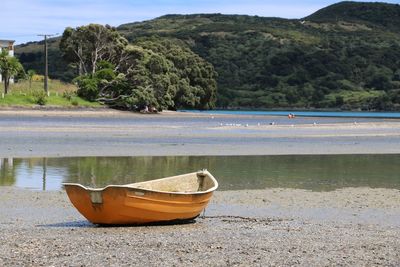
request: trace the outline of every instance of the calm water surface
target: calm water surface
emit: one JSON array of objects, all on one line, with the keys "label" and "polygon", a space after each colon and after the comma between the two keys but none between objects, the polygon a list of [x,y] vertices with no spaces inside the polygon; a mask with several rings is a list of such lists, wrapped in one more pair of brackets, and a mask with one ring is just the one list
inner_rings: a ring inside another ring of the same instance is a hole
[{"label": "calm water surface", "polygon": [[34,158],[26,159],[10,158],[0,159],[0,186],[13,186],[21,188],[37,190],[61,190],[61,182],[75,182],[94,187],[100,187],[110,184],[122,184],[142,181],[196,171],[205,168],[209,170],[219,181],[221,190],[257,189],[272,188],[293,188],[308,189],[318,191],[333,190],[345,187],[370,187],[395,188],[400,189],[400,154],[393,155],[317,155],[265,156],[177,156],[155,157],[85,157],[63,158]]}]

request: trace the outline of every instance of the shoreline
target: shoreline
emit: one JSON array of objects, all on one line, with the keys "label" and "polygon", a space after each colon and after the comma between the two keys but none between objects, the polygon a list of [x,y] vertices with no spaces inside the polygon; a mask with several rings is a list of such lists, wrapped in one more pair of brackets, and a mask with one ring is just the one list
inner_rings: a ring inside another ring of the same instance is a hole
[{"label": "shoreline", "polygon": [[124,111],[113,109],[106,107],[100,107],[96,108],[88,107],[75,107],[71,108],[53,107],[43,107],[39,106],[34,108],[26,107],[0,107],[0,115],[13,116],[61,116],[59,117],[68,116],[74,116],[78,117],[87,116],[96,116],[100,117],[115,116],[122,116],[143,115],[138,112],[134,112]]},{"label": "shoreline", "polygon": [[[189,111],[191,110],[177,111],[165,110],[155,113],[144,113],[132,111],[114,109],[107,107],[70,107],[48,106],[22,107],[14,106],[0,106],[0,115],[38,116],[97,116],[101,117],[114,116],[162,116],[185,117],[187,116],[192,117],[236,117],[238,116],[243,117],[266,116],[275,118],[276,117],[282,118],[288,115],[276,115],[272,114],[270,115],[248,114],[227,114],[217,112],[213,114],[211,109],[207,112]],[[347,118],[355,120],[360,119],[379,119],[393,121],[400,120],[399,118],[395,117],[353,117],[331,116],[327,117],[313,116],[299,115],[295,118]],[[320,110],[306,110],[305,112],[321,112]],[[342,111],[332,110],[326,110],[326,112],[342,112]],[[343,111],[344,112],[362,112],[360,111]],[[250,110],[256,112],[264,110]],[[273,110],[278,112],[287,110]],[[305,110],[300,110],[297,112],[303,112]],[[378,113],[380,111],[372,111]],[[231,111],[230,109],[225,111]]]}]

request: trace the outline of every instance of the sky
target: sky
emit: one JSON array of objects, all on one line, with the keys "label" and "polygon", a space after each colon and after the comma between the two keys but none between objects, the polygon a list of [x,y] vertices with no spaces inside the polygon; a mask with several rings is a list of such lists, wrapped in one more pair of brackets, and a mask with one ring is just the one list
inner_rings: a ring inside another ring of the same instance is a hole
[{"label": "sky", "polygon": [[[57,34],[61,35],[66,27],[77,27],[91,23],[108,24],[114,26],[127,23],[152,19],[167,14],[219,13],[228,14],[238,14],[255,15],[268,17],[301,18],[338,1],[322,0],[223,0],[216,1],[205,0],[100,0],[0,0],[0,39],[15,40],[17,44],[40,40],[39,34]],[[400,0],[388,0],[383,2],[400,4]],[[377,0],[370,1],[366,0],[362,2],[377,2]]]}]

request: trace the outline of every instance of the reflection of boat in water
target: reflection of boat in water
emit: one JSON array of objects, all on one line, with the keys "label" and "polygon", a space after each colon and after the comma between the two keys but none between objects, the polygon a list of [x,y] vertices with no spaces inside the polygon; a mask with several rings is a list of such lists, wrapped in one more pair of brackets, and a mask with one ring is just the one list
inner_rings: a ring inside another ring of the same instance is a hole
[{"label": "reflection of boat in water", "polygon": [[188,220],[196,218],[204,209],[210,200],[214,190],[219,186],[216,180],[207,170],[202,171],[154,180],[123,185],[110,185],[103,188],[88,188],[79,184],[71,183],[64,183],[65,188],[71,201],[78,211],[92,223],[101,224],[141,224],[157,222],[163,222],[179,220]]}]

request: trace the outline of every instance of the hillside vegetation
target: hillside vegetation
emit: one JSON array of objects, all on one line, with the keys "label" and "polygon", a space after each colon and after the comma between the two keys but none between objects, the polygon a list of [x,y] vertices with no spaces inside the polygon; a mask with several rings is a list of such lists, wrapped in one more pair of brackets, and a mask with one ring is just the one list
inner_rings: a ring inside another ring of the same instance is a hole
[{"label": "hillside vegetation", "polygon": [[[217,74],[217,107],[228,108],[331,108],[377,110],[400,110],[400,5],[376,3],[342,2],[320,10],[303,19],[293,20],[252,16],[211,14],[181,15],[168,15],[148,21],[121,25],[117,29],[130,43],[138,45],[145,44],[147,39],[157,37],[189,48],[202,58],[212,64]],[[55,39],[50,43],[50,73],[56,78],[70,80],[75,74],[62,59],[58,49],[59,40]],[[40,72],[42,49],[39,43],[30,43],[16,48],[19,57],[26,69],[33,68]]]},{"label": "hillside vegetation", "polygon": [[384,3],[341,2],[322,9],[307,17],[306,19],[318,22],[336,22],[340,21],[353,22],[357,22],[374,27],[380,27],[391,28],[396,30],[400,30],[400,9],[399,5],[388,4]]}]

